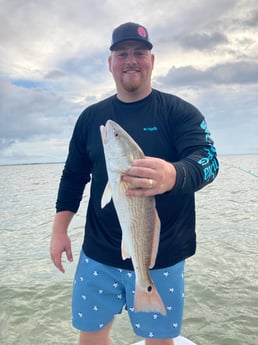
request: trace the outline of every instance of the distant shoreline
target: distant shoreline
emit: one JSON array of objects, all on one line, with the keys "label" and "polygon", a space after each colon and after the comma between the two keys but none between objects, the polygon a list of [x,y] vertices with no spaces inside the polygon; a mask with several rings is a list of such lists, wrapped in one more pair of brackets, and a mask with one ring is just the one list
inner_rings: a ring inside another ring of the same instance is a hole
[{"label": "distant shoreline", "polygon": [[[61,162],[41,162],[25,163],[16,163],[4,164],[0,164],[0,166],[18,166],[35,165],[43,165],[62,164],[66,163],[63,161],[59,161]],[[245,156],[258,155],[258,152],[254,153],[241,153],[219,154],[218,152],[218,159],[219,157],[236,156]]]},{"label": "distant shoreline", "polygon": [[66,162],[40,162],[38,163],[16,163],[4,164],[0,164],[0,166],[20,166],[35,165],[50,165],[59,164],[63,164]]}]

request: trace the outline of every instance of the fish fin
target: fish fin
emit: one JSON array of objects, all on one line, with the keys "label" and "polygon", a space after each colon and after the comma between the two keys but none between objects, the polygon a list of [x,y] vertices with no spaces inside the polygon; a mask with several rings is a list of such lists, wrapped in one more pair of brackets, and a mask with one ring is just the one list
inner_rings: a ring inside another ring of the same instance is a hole
[{"label": "fish fin", "polygon": [[[136,285],[134,300],[134,311],[137,312],[157,312],[165,316],[167,313],[165,307],[159,294],[154,284],[153,283],[148,287],[147,286],[146,290]],[[147,290],[151,287],[151,291]]]},{"label": "fish fin", "polygon": [[123,260],[130,259],[131,257],[131,256],[125,243],[123,239],[121,243],[121,248],[122,258]]},{"label": "fish fin", "polygon": [[111,200],[112,196],[111,191],[111,187],[109,183],[108,182],[104,190],[101,201],[101,208],[103,209]]},{"label": "fish fin", "polygon": [[153,268],[155,264],[159,245],[160,229],[160,221],[157,210],[155,208],[154,221],[154,226],[153,239],[151,256],[149,268]]}]

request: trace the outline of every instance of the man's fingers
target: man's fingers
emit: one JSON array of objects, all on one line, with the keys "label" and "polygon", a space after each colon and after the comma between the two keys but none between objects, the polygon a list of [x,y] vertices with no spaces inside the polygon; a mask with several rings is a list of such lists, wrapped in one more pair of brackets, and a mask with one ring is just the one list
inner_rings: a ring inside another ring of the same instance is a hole
[{"label": "man's fingers", "polygon": [[68,250],[67,248],[66,254],[68,261],[71,262],[73,261],[73,257],[71,248],[69,248]]},{"label": "man's fingers", "polygon": [[62,261],[63,253],[65,252],[68,261],[71,262],[73,261],[73,257],[72,252],[70,240],[66,233],[65,235],[62,234],[55,234],[55,236],[52,236],[50,247],[50,255],[52,260],[54,264],[60,271],[64,273],[65,271]]},{"label": "man's fingers", "polygon": [[61,256],[53,256],[52,259],[53,262],[56,267],[63,273],[65,272],[63,265],[62,266]]},{"label": "man's fingers", "polygon": [[150,157],[146,156],[145,158],[139,159],[135,159],[132,164],[132,166],[145,167],[154,168],[156,164],[157,158],[155,157]]}]

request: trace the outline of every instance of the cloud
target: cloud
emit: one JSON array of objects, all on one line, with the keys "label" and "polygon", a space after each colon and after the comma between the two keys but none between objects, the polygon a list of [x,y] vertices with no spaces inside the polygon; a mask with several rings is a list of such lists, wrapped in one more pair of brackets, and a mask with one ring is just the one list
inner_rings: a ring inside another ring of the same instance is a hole
[{"label": "cloud", "polygon": [[47,79],[57,80],[65,78],[67,76],[65,72],[57,69],[52,69],[54,70],[49,70],[44,77],[46,79]]},{"label": "cloud", "polygon": [[0,133],[2,148],[12,144],[19,139],[19,141],[38,137],[47,137],[60,134],[68,125],[73,111],[77,111],[76,106],[71,110],[71,105],[66,103],[64,99],[56,94],[37,87],[35,88],[20,87],[0,78],[0,99],[4,100],[0,105]]},{"label": "cloud", "polygon": [[100,2],[94,0],[56,1],[12,0],[0,2],[0,134],[0,164],[19,162],[59,161],[65,159],[68,144],[76,119],[85,107],[115,92],[115,86],[107,64],[112,29],[123,22],[132,21],[144,24],[149,30],[156,57],[153,79],[153,86],[162,90],[177,94],[196,104],[207,117],[208,123],[218,140],[218,146],[225,152],[257,152],[257,129],[258,57],[258,13],[256,0],[201,0],[197,2],[193,0],[183,0],[176,4],[170,0],[159,2],[149,0],[127,1],[125,5],[113,0],[104,0]]},{"label": "cloud", "polygon": [[243,20],[243,24],[245,24],[247,26],[257,28],[258,26],[258,11],[257,9],[255,10],[251,10],[247,15],[246,19]]},{"label": "cloud", "polygon": [[215,33],[195,33],[187,35],[183,37],[182,37],[180,42],[185,49],[191,48],[189,49],[207,50],[215,48],[219,45],[228,43],[228,41],[227,37],[223,34],[218,32],[213,32]]},{"label": "cloud", "polygon": [[234,62],[215,65],[210,67],[205,70],[202,70],[192,66],[178,67],[180,68],[173,67],[169,70],[166,76],[157,78],[157,82],[167,85],[173,85],[186,86],[195,85],[204,86],[208,84],[218,85],[223,84],[258,84],[258,63],[254,62],[242,61],[237,61],[239,62]]}]

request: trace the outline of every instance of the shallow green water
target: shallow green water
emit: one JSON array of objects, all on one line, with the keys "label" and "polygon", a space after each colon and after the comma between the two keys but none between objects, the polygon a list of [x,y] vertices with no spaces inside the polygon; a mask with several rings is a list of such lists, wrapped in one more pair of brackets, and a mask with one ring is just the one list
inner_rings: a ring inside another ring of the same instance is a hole
[{"label": "shallow green water", "polygon": [[[221,158],[221,170],[219,178],[212,185],[197,193],[197,217],[198,249],[196,255],[187,261],[185,276],[186,285],[184,322],[182,334],[199,345],[254,345],[258,344],[258,207],[258,180],[255,175],[258,171],[258,155],[251,156],[225,156]],[[78,333],[71,326],[70,318],[71,309],[70,305],[73,274],[77,263],[66,264],[66,272],[64,276],[52,266],[48,252],[57,186],[62,168],[61,165],[35,165],[29,166],[0,167],[1,213],[0,238],[0,345],[77,345]],[[133,333],[126,312],[117,317],[112,333],[113,345],[129,344],[139,339]],[[74,220],[70,231],[73,244],[74,257],[77,258],[82,240],[85,208],[87,204],[87,190],[79,212]]]}]

